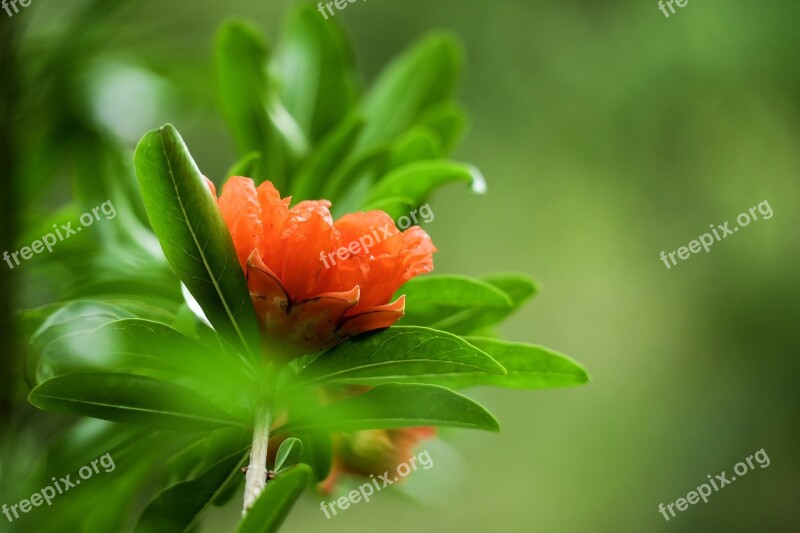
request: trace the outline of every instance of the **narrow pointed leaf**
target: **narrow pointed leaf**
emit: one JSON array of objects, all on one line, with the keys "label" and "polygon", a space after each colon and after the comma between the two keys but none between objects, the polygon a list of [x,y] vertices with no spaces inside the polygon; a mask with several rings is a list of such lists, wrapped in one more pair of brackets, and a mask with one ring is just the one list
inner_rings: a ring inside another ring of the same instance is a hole
[{"label": "narrow pointed leaf", "polygon": [[475,192],[484,193],[486,189],[486,182],[478,169],[472,166],[448,161],[420,161],[405,165],[391,172],[379,180],[370,191],[365,203],[372,203],[384,198],[400,196],[412,199],[417,205],[422,204],[433,191],[446,184],[456,182],[462,182],[470,185]]},{"label": "narrow pointed leaf", "polygon": [[388,172],[409,164],[420,161],[433,160],[442,157],[444,153],[441,143],[434,132],[425,126],[416,126],[412,128],[393,144],[387,165],[386,171]]},{"label": "narrow pointed leaf", "polygon": [[455,39],[448,35],[441,34],[428,37],[392,62],[384,71],[365,97],[364,111],[369,121],[360,142],[360,147],[369,148],[380,142],[386,141],[402,133],[427,109],[450,99],[454,91],[461,67],[461,50]]},{"label": "narrow pointed leaf", "polygon": [[[487,338],[469,337],[464,339],[490,354],[507,369],[507,375],[497,375],[480,372],[473,372],[442,374],[432,374],[393,379],[392,382],[420,383],[433,384],[455,389],[479,386],[488,386],[515,389],[539,389],[574,386],[586,383],[589,379],[586,369],[568,356],[540,346],[510,342]],[[365,384],[374,385],[385,383],[382,379],[367,380]]]},{"label": "narrow pointed leaf", "polygon": [[333,448],[332,435],[324,431],[308,430],[294,434],[303,442],[302,452],[299,462],[309,465],[313,471],[314,481],[322,481],[327,478],[331,470],[333,459]]},{"label": "narrow pointed leaf", "polygon": [[[379,146],[356,156],[351,157],[339,163],[329,178],[325,182],[322,193],[322,197],[334,203],[334,208],[338,210],[338,204],[362,184],[366,184],[365,188],[370,186],[382,172],[385,166],[389,151],[389,146]],[[359,194],[363,197],[363,192],[356,190],[354,194]]]},{"label": "narrow pointed leaf", "polygon": [[258,183],[268,178],[280,191],[284,188],[296,159],[307,149],[305,137],[295,120],[279,101],[269,77],[267,67],[269,56],[267,45],[257,31],[249,25],[238,21],[232,21],[223,25],[218,33],[215,45],[215,61],[222,111],[233,136],[240,155],[257,152],[263,155],[254,175],[250,176]]},{"label": "narrow pointed leaf", "polygon": [[247,457],[247,450],[241,450],[221,458],[194,479],[178,483],[164,490],[153,499],[144,510],[135,529],[135,533],[162,533],[187,531],[196,526],[203,513],[219,495],[229,480],[236,476],[242,476],[240,469]]},{"label": "narrow pointed leaf", "polygon": [[274,470],[278,472],[285,468],[290,467],[297,463],[301,456],[303,451],[303,444],[299,438],[290,437],[281,443],[276,456]]},{"label": "narrow pointed leaf", "polygon": [[412,279],[399,289],[395,296],[406,295],[407,313],[401,320],[400,325],[416,325],[462,334],[466,328],[471,328],[474,321],[493,316],[504,316],[512,312],[516,306],[510,296],[490,283],[480,279],[454,275],[433,275]]},{"label": "narrow pointed leaf", "polygon": [[27,349],[25,364],[26,378],[30,384],[37,384],[56,375],[49,360],[59,356],[63,345],[82,344],[80,340],[88,333],[102,325],[119,319],[134,317],[130,313],[119,307],[102,302],[90,301],[75,301],[62,307],[50,315],[39,327],[33,335]]},{"label": "narrow pointed leaf", "polygon": [[512,302],[512,306],[508,308],[468,308],[460,310],[454,310],[450,315],[435,322],[435,327],[459,335],[475,334],[489,327],[499,323],[518,310],[523,304],[537,293],[538,287],[530,278],[517,274],[495,274],[481,277],[481,280],[504,292]]},{"label": "narrow pointed leaf", "polygon": [[406,314],[402,319],[402,324],[425,326],[437,329],[445,329],[452,317],[462,311],[469,310],[478,313],[496,309],[511,311],[513,304],[511,298],[503,291],[483,280],[455,275],[431,275],[412,279],[399,289],[396,296],[406,295]]},{"label": "narrow pointed leaf", "polygon": [[96,326],[88,331],[76,332],[72,335],[52,340],[41,360],[39,376],[49,378],[72,371],[102,371],[146,369],[170,370],[179,373],[195,374],[212,366],[220,368],[225,361],[200,343],[161,323],[135,318],[124,318]]},{"label": "narrow pointed leaf", "polygon": [[226,179],[233,176],[251,177],[257,175],[262,156],[260,152],[254,151],[246,154],[241,158],[232,166],[228,170],[225,175]]},{"label": "narrow pointed leaf", "polygon": [[520,274],[504,274],[491,274],[480,278],[484,281],[491,284],[506,293],[513,302],[515,307],[517,307],[535,295],[538,291],[538,287],[534,281],[528,277]]},{"label": "narrow pointed leaf", "polygon": [[272,533],[277,531],[288,515],[292,507],[312,478],[311,469],[306,465],[301,464],[294,467],[268,482],[264,490],[239,526],[238,533]]},{"label": "narrow pointed leaf", "polygon": [[167,484],[172,485],[183,481],[199,474],[207,465],[204,464],[204,460],[208,451],[210,441],[210,437],[204,437],[197,440],[175,454],[168,460],[165,466],[164,471],[166,475]]},{"label": "narrow pointed leaf", "polygon": [[335,20],[325,21],[313,6],[302,6],[291,13],[275,56],[275,62],[281,83],[281,98],[287,108],[310,140],[317,141],[339,123],[350,111],[354,103],[357,91],[357,78],[355,74],[354,59],[343,31]]},{"label": "narrow pointed leaf", "polygon": [[244,276],[237,261],[232,239],[214,199],[200,172],[175,128],[168,125],[145,135],[136,150],[135,165],[141,191],[149,219],[170,264],[202,308],[212,325],[236,347],[252,353],[258,353],[258,328]]},{"label": "narrow pointed leaf", "polygon": [[[207,466],[213,464],[217,459],[235,451],[249,448],[252,441],[252,435],[251,431],[240,428],[228,428],[213,433],[211,439],[207,455],[204,464]],[[213,501],[213,505],[221,507],[227,504],[238,492],[245,482],[245,476],[231,476],[220,489]]]},{"label": "narrow pointed leaf", "polygon": [[363,118],[359,116],[355,116],[343,122],[323,139],[318,147],[303,164],[300,168],[292,183],[293,198],[295,202],[321,197],[324,184],[330,177],[339,164],[347,158],[364,124]]},{"label": "narrow pointed leaf", "polygon": [[247,409],[243,408],[256,385],[255,380],[245,372],[245,366],[238,363],[242,361],[212,342],[200,343],[163,324],[146,320],[128,318],[107,323],[88,332],[63,337],[50,342],[38,359],[37,378],[39,382],[61,375],[78,372],[112,372],[142,375],[182,385],[201,394],[230,412],[245,416]]},{"label": "narrow pointed leaf", "polygon": [[200,395],[179,385],[142,376],[110,373],[72,373],[51,379],[34,388],[29,397],[29,401],[40,409],[107,420],[181,431],[200,431],[240,425],[238,421]]},{"label": "narrow pointed leaf", "polygon": [[455,147],[459,139],[466,128],[467,122],[466,112],[457,104],[453,102],[447,102],[438,106],[431,108],[422,114],[417,121],[417,125],[426,126],[436,133],[444,150],[445,154],[450,153]]},{"label": "narrow pointed leaf", "polygon": [[396,225],[399,218],[403,216],[406,216],[414,210],[416,206],[415,202],[407,198],[399,197],[391,197],[379,200],[370,204],[365,205],[362,210],[364,211],[379,210],[383,211],[390,215],[395,221]]},{"label": "narrow pointed leaf", "polygon": [[[268,56],[267,47],[256,30],[245,24],[232,20],[222,26],[217,35],[215,45],[215,65],[223,115],[230,129],[239,154],[243,156],[254,152],[263,155],[261,162],[268,168],[282,168],[282,162],[275,159],[280,157],[280,153],[266,155],[266,150],[270,147],[271,127],[265,104],[268,84],[266,65]],[[258,174],[265,174],[264,170],[260,170]]]},{"label": "narrow pointed leaf", "polygon": [[[471,376],[479,384],[519,389],[537,389],[578,385],[585,383],[590,379],[586,369],[568,356],[543,347],[521,343],[508,342],[487,338],[468,337],[466,340],[500,360],[507,368],[508,374],[496,380],[491,377],[485,380],[483,375],[475,374]],[[460,388],[467,384],[470,378],[465,378],[463,383],[453,382]],[[453,376],[456,381],[459,376]]]},{"label": "narrow pointed leaf", "polygon": [[499,423],[484,407],[472,400],[449,389],[435,385],[390,383],[375,387],[364,393],[336,403],[291,424],[285,430],[290,431],[301,430],[309,427],[337,431],[355,431],[373,429],[389,429],[420,426],[446,426],[499,431]]},{"label": "narrow pointed leaf", "polygon": [[411,326],[397,326],[378,332],[355,337],[328,350],[306,366],[300,374],[299,378],[317,382],[356,383],[378,377],[383,379],[428,374],[479,371],[500,374],[504,373],[504,368],[488,355],[455,335],[426,328]]}]

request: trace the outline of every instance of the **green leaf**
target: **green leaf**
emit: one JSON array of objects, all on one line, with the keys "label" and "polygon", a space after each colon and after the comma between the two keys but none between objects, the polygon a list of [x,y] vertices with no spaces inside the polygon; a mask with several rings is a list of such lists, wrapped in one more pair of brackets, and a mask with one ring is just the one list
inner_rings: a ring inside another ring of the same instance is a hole
[{"label": "green leaf", "polygon": [[[59,496],[59,502],[41,516],[33,513],[25,519],[24,531],[51,531],[55,523],[59,531],[130,531],[130,517],[140,509],[140,495],[152,486],[154,472],[160,472],[165,456],[175,452],[176,447],[187,445],[187,436],[170,432],[152,432],[135,427],[137,431],[131,437],[111,443],[98,442],[99,447],[87,448],[76,442],[70,444],[62,443],[60,449],[71,448],[66,456],[62,453],[55,457],[48,457],[48,462],[42,472],[64,472],[73,465],[88,464],[88,459],[107,454],[113,460],[114,468],[109,472],[102,470],[91,481],[91,494],[82,491],[71,491]],[[38,478],[30,471],[31,480],[39,487],[51,483],[49,473]],[[126,427],[114,424],[112,429],[125,431]],[[103,421],[91,420],[96,423]]]},{"label": "green leaf", "polygon": [[215,62],[223,114],[231,130],[240,155],[257,152],[263,156],[262,161],[252,178],[259,183],[268,177],[279,190],[283,189],[297,159],[307,150],[307,141],[294,119],[283,106],[271,86],[267,68],[268,52],[266,44],[255,29],[244,23],[232,21],[223,25],[218,33],[215,46]]},{"label": "green leaf", "polygon": [[301,6],[292,12],[286,23],[283,35],[275,56],[276,68],[281,84],[281,98],[290,114],[294,117],[308,138],[316,142],[343,120],[350,111],[356,98],[357,86],[353,55],[343,31],[335,20],[325,21],[312,6]]},{"label": "green leaf", "polygon": [[177,131],[170,124],[145,135],[136,150],[135,167],[148,216],[166,257],[178,276],[201,306],[209,320],[217,330],[235,346],[253,354],[258,354],[259,338],[258,327],[244,276],[239,266],[231,236],[215,201]]},{"label": "green leaf", "polygon": [[288,515],[292,507],[312,478],[311,469],[306,465],[300,464],[281,474],[274,479],[268,482],[264,490],[239,526],[238,533],[271,533],[277,531]]},{"label": "green leaf", "polygon": [[360,147],[368,148],[397,136],[410,127],[421,114],[428,108],[449,100],[453,94],[462,63],[461,50],[454,38],[448,35],[431,35],[391,63],[380,76],[365,98],[364,109],[369,122],[360,141]]},{"label": "green leaf", "polygon": [[416,205],[414,201],[410,199],[401,197],[388,197],[364,206],[361,210],[365,211],[380,210],[385,212],[391,216],[395,221],[396,224],[399,218],[407,215],[415,209]]},{"label": "green leaf", "polygon": [[443,156],[444,152],[441,142],[432,130],[424,126],[415,126],[408,131],[393,144],[386,169],[386,171],[391,171],[414,162],[437,159]]},{"label": "green leaf", "polygon": [[309,414],[289,424],[285,431],[294,431],[309,428],[325,429],[336,432],[423,426],[446,426],[499,431],[499,425],[496,419],[481,405],[466,397],[446,388],[434,385],[389,383],[375,387],[366,392],[321,409],[313,415]]},{"label": "green leaf", "polygon": [[[204,465],[209,466],[221,457],[240,450],[249,448],[252,441],[252,432],[248,430],[244,430],[240,428],[229,428],[212,433],[210,444]],[[213,503],[216,507],[221,507],[227,504],[237,493],[239,489],[245,482],[245,476],[232,476],[220,489],[218,495],[214,498]]]},{"label": "green leaf", "polygon": [[175,384],[137,375],[106,373],[73,373],[54,378],[43,383],[32,390],[29,396],[29,402],[40,409],[107,420],[180,431],[202,431],[241,424],[197,393]]},{"label": "green leaf", "polygon": [[88,130],[81,136],[75,136],[68,141],[71,154],[73,192],[82,213],[90,211],[101,205],[105,217],[113,216],[91,230],[96,240],[103,245],[107,254],[109,248],[123,248],[128,255],[136,255],[139,262],[163,262],[163,257],[149,253],[155,242],[154,236],[149,232],[144,208],[136,192],[137,187],[135,177],[129,166],[129,151],[117,140],[99,131]]},{"label": "green leaf", "polygon": [[[497,386],[519,389],[536,389],[577,385],[585,383],[590,379],[584,367],[566,355],[553,351],[543,347],[520,343],[506,342],[488,338],[468,337],[466,340],[495,357],[507,367],[508,374],[501,379],[495,380],[490,377],[487,384]],[[482,375],[475,374],[472,378],[483,379]]]},{"label": "green leaf", "polygon": [[132,314],[118,306],[90,300],[69,302],[48,315],[31,338],[30,344],[52,342],[65,334],[72,334],[89,331],[105,323],[124,318],[133,318]]},{"label": "green leaf", "polygon": [[447,102],[431,108],[424,112],[415,123],[421,126],[425,126],[435,132],[443,148],[445,154],[450,153],[454,148],[466,128],[467,122],[466,114],[462,108],[454,102]]},{"label": "green leaf", "polygon": [[[346,198],[348,193],[352,195],[366,194],[366,190],[380,173],[385,166],[389,151],[389,146],[379,146],[374,149],[367,151],[356,157],[351,157],[340,163],[326,181],[323,188],[322,197],[327,199],[334,203],[334,207],[338,210],[341,199]],[[364,191],[355,190],[361,183],[365,184]]]},{"label": "green leaf", "polygon": [[452,317],[465,310],[469,310],[478,313],[494,309],[510,311],[513,307],[513,302],[506,293],[487,282],[477,279],[454,275],[429,275],[415,278],[406,283],[396,292],[395,299],[401,295],[406,295],[406,314],[402,319],[402,325],[417,325],[430,327],[436,329],[444,329],[451,323]]},{"label": "green leaf", "polygon": [[32,338],[35,333],[48,318],[64,306],[62,302],[56,302],[36,307],[20,310],[16,312],[13,318],[15,325],[15,329],[21,338]]},{"label": "green leaf", "polygon": [[297,378],[316,382],[333,383],[357,383],[362,380],[380,377],[386,380],[401,377],[435,373],[467,372],[476,370],[498,374],[504,374],[503,367],[486,354],[455,335],[426,328],[411,326],[397,326],[374,333],[370,333],[349,339],[323,353],[302,370]]},{"label": "green leaf", "polygon": [[301,456],[303,451],[303,444],[300,439],[293,437],[289,437],[281,443],[276,456],[275,462],[274,471],[278,472],[285,468],[291,467],[297,463]]},{"label": "green leaf", "polygon": [[99,295],[104,302],[120,307],[140,318],[167,324],[171,323],[175,320],[180,304],[168,299],[155,296],[140,296],[139,299],[133,299],[133,295],[129,298],[118,298],[111,295]]},{"label": "green leaf", "polygon": [[167,484],[172,485],[199,474],[205,466],[204,460],[208,452],[210,437],[204,437],[197,440],[175,454],[167,461],[164,469]]},{"label": "green leaf", "polygon": [[246,388],[248,376],[230,353],[209,342],[198,342],[163,324],[141,319],[123,319],[106,324],[87,335],[85,342],[95,347],[95,354],[98,348],[105,348],[107,353],[117,355],[121,364],[169,371],[179,374],[212,380],[221,385],[228,385],[229,390]]},{"label": "green leaf", "polygon": [[313,471],[315,481],[322,481],[328,477],[332,466],[333,458],[333,446],[332,437],[329,433],[322,431],[315,431],[310,429],[295,434],[303,443],[302,453],[299,462],[309,465]]},{"label": "green leaf", "polygon": [[483,276],[482,279],[487,282],[504,291],[512,300],[516,308],[533,296],[538,292],[538,288],[534,281],[528,277],[520,274],[509,273],[505,274],[502,273]]},{"label": "green leaf", "polygon": [[[540,346],[502,341],[494,339],[474,337],[464,339],[491,355],[506,368],[507,374],[502,376],[478,372],[444,374],[416,376],[412,378],[400,378],[394,381],[433,384],[455,389],[478,386],[490,386],[517,389],[540,389],[580,385],[587,382],[589,378],[585,368],[567,356]],[[369,384],[378,384],[381,380],[375,380]]]},{"label": "green leaf", "polygon": [[466,335],[496,324],[502,321],[517,310],[538,291],[537,287],[531,279],[525,276],[517,274],[495,274],[482,277],[482,280],[503,291],[511,300],[513,304],[511,308],[502,309],[498,308],[488,309],[466,309],[453,313],[450,318],[441,320],[436,323],[438,328],[460,335]]},{"label": "green leaf", "polygon": [[149,503],[143,512],[135,528],[135,533],[161,533],[186,531],[196,526],[203,513],[220,494],[222,490],[233,477],[242,475],[240,470],[247,457],[247,450],[242,450],[221,458],[194,479],[178,483],[164,490]]},{"label": "green leaf", "polygon": [[[167,463],[165,470],[167,475],[167,485],[170,486],[197,476],[222,458],[247,448],[251,440],[250,432],[239,428],[228,428],[212,432],[209,436],[201,438],[192,443],[172,456]],[[229,502],[244,481],[244,476],[233,476],[219,491],[213,502],[214,506],[222,506]]]},{"label": "green leaf", "polygon": [[370,191],[365,203],[372,203],[381,199],[399,196],[411,199],[418,205],[423,204],[431,193],[439,187],[452,182],[463,182],[471,184],[473,190],[478,193],[484,193],[486,189],[486,183],[480,172],[474,166],[447,161],[421,161],[408,164],[392,171],[377,182]]},{"label": "green leaf", "polygon": [[292,181],[293,201],[299,201],[319,198],[326,182],[340,163],[347,157],[364,125],[364,121],[362,117],[355,115],[343,122],[323,139],[319,146],[303,164]]},{"label": "green leaf", "polygon": [[61,352],[65,344],[69,346],[80,341],[87,333],[109,322],[120,319],[134,316],[120,307],[101,302],[89,301],[76,301],[65,305],[51,314],[46,318],[33,335],[28,346],[25,363],[26,379],[32,385],[54,374],[49,370],[47,361]]},{"label": "green leaf", "polygon": [[247,373],[237,357],[213,342],[200,343],[181,334],[164,324],[140,319],[123,319],[104,324],[86,333],[63,337],[48,343],[39,358],[36,370],[37,383],[71,372],[115,372],[142,375],[185,386],[224,408],[229,412],[244,419],[249,412],[248,403],[256,388],[256,380]]},{"label": "green leaf", "polygon": [[[407,313],[400,321],[400,325],[418,325],[446,331],[460,335],[470,334],[484,329],[500,322],[514,312],[537,291],[536,286],[528,277],[515,274],[499,274],[476,279],[453,276],[426,276],[413,279],[398,290],[395,297],[406,294],[407,300]],[[502,302],[497,297],[503,295]]]},{"label": "green leaf", "polygon": [[150,429],[110,422],[103,420],[87,418],[81,418],[65,428],[62,433],[48,437],[47,448],[47,466],[46,470],[50,471],[59,465],[78,464],[84,461],[87,456],[98,457],[109,451],[116,459],[116,452],[143,440],[156,433]]},{"label": "green leaf", "polygon": [[222,112],[232,134],[239,153],[243,156],[254,152],[263,156],[264,170],[260,169],[252,178],[257,180],[268,173],[267,169],[280,171],[273,179],[282,176],[283,164],[280,150],[267,152],[276,148],[265,103],[268,87],[267,66],[268,48],[256,30],[243,23],[232,21],[222,25],[217,35],[215,45],[215,62]]},{"label": "green leaf", "polygon": [[261,162],[262,156],[260,152],[255,151],[247,153],[243,156],[226,172],[225,177],[226,179],[233,176],[251,177],[257,175],[259,166]]},{"label": "green leaf", "polygon": [[199,369],[222,366],[216,364],[218,354],[213,353],[197,342],[160,323],[134,318],[126,318],[105,323],[76,335],[50,340],[46,354],[42,358],[38,375],[39,381],[72,371],[88,370],[119,369],[133,370],[137,368],[165,370],[194,374]]},{"label": "green leaf", "polygon": [[[283,174],[276,176],[276,179],[272,179],[272,175],[265,176],[275,185],[285,187],[289,184],[289,178],[297,169],[301,160],[305,158],[309,150],[309,141],[293,117],[286,109],[276,94],[271,91],[268,95],[267,112],[276,142],[284,154],[284,163]],[[272,153],[267,151],[268,155]]]}]

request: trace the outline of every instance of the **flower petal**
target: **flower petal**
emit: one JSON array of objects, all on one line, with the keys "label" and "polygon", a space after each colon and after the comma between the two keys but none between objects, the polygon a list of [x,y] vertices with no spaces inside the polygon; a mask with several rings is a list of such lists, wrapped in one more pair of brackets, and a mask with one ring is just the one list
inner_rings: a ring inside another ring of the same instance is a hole
[{"label": "flower petal", "polygon": [[365,332],[389,327],[399,320],[404,315],[405,301],[405,294],[393,303],[368,309],[358,314],[348,317],[339,330],[342,337],[348,337],[357,335]]},{"label": "flower petal", "polygon": [[263,262],[257,249],[253,249],[247,261],[247,282],[253,304],[259,321],[266,330],[274,333],[276,329],[284,333],[286,329],[286,316],[290,299],[279,279]]},{"label": "flower petal", "polygon": [[257,187],[257,200],[260,206],[260,218],[263,230],[263,238],[264,248],[261,252],[265,264],[269,265],[271,269],[280,275],[279,266],[282,250],[281,236],[289,216],[289,198],[281,199],[280,194],[270,181],[264,181]]},{"label": "flower petal", "polygon": [[331,249],[335,231],[331,214],[325,203],[292,210],[281,235],[281,257],[277,259],[275,272],[279,275],[288,292],[298,302],[325,292],[338,292],[352,289],[353,285],[339,289],[326,287],[326,281],[331,272],[325,266],[322,259]]},{"label": "flower petal", "polygon": [[289,314],[289,326],[293,340],[300,345],[319,349],[331,345],[340,340],[337,330],[346,311],[358,303],[360,288],[356,287],[346,292],[323,294],[302,302],[292,307]]},{"label": "flower petal", "polygon": [[255,248],[261,250],[263,233],[261,218],[261,212],[255,187],[251,179],[240,177],[231,177],[225,184],[218,204],[226,224],[232,236],[240,265],[245,271],[248,257]]}]

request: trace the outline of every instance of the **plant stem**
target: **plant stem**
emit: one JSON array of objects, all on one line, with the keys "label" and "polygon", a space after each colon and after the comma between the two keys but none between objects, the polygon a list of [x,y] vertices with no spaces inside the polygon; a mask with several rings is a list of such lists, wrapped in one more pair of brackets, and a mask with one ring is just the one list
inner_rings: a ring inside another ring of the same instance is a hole
[{"label": "plant stem", "polygon": [[250,457],[250,463],[246,475],[246,484],[244,496],[243,517],[250,510],[265,487],[267,475],[267,458],[271,416],[270,412],[265,402],[260,402],[255,413],[253,438]]}]

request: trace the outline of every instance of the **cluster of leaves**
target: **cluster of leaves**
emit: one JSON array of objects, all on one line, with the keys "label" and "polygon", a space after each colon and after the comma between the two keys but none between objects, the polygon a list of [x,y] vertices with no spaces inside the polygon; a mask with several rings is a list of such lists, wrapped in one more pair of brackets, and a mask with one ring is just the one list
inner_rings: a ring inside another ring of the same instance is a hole
[{"label": "cluster of leaves", "polygon": [[[240,470],[247,462],[254,417],[266,403],[274,417],[273,435],[284,440],[270,468],[277,473],[239,527],[240,531],[275,531],[307,484],[323,479],[330,471],[334,433],[428,425],[499,430],[497,420],[483,407],[455,390],[481,385],[531,390],[586,382],[585,370],[568,358],[547,348],[498,340],[491,330],[537,291],[533,282],[520,275],[496,275],[478,279],[433,274],[410,281],[398,292],[407,296],[407,315],[394,327],[353,338],[324,352],[308,354],[285,366],[272,365],[261,353],[257,321],[229,233],[195,163],[176,129],[167,125],[144,136],[135,154],[135,170],[152,234],[141,224],[134,204],[126,210],[120,193],[121,217],[138,233],[105,241],[140,250],[132,279],[152,267],[159,282],[145,291],[134,289],[124,296],[85,298],[34,312],[41,320],[30,342],[25,374],[33,387],[29,401],[40,409],[103,420],[81,422],[65,438],[70,448],[110,450],[126,476],[104,481],[128,504],[114,515],[90,512],[103,531],[116,528],[153,481],[152,465],[163,464],[164,475],[155,480],[161,488],[139,515],[136,532],[190,531],[210,506],[227,504],[244,482]],[[429,36],[389,65],[363,97],[347,39],[334,21],[325,21],[311,8],[301,7],[289,19],[281,44],[272,55],[256,31],[239,22],[227,24],[220,30],[215,49],[222,108],[242,159],[227,174],[269,179],[295,200],[329,198],[339,212],[381,208],[397,218],[424,203],[432,190],[451,182],[465,182],[482,191],[484,181],[473,167],[442,158],[452,150],[464,126],[464,114],[452,98],[461,62],[455,40],[445,35]],[[181,283],[201,309],[203,317],[179,302]],[[354,386],[370,386],[366,393],[348,397],[338,393]],[[164,257],[141,244],[155,239],[159,240]],[[321,403],[320,389],[344,400]],[[79,517],[82,510],[77,504],[69,511]],[[117,285],[112,292],[125,294],[126,289]]]}]

